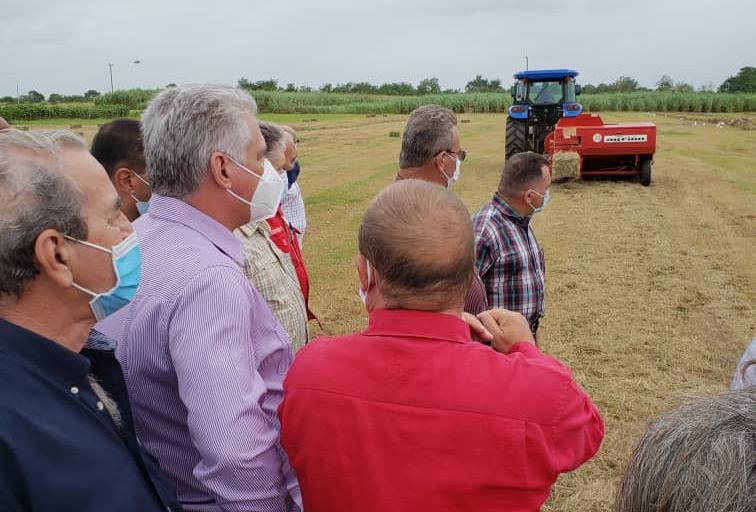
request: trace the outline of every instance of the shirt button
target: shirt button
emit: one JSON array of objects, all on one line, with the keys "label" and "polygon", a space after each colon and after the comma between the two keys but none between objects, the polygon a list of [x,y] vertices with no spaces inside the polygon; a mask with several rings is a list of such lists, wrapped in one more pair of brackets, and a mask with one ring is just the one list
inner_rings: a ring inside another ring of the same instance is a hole
[{"label": "shirt button", "polygon": [[98,410],[102,411],[104,408],[104,404],[100,401],[99,400],[96,404]]},{"label": "shirt button", "polygon": [[70,392],[74,395],[77,395],[79,392],[79,388],[75,386],[73,386],[70,388]]}]

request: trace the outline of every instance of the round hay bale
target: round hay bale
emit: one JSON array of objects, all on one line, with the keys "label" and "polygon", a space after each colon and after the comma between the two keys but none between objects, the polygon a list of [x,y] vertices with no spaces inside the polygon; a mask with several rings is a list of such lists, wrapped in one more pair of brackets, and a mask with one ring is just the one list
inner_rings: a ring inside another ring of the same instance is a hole
[{"label": "round hay bale", "polygon": [[390,132],[389,133],[389,137],[392,138],[399,138],[401,134],[397,131],[392,131]]}]

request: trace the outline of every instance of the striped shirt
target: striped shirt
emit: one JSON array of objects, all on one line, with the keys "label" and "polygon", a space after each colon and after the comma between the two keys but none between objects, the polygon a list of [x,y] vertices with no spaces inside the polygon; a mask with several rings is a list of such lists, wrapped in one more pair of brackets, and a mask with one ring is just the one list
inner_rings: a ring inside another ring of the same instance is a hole
[{"label": "striped shirt", "polygon": [[300,349],[308,342],[307,323],[307,310],[297,276],[290,257],[279,250],[270,238],[270,228],[266,222],[258,222],[239,228],[235,232],[243,244],[245,261],[244,272],[249,281],[263,297],[288,334],[295,352]]},{"label": "striped shirt", "polygon": [[307,225],[306,214],[305,207],[299,183],[295,181],[284,195],[282,203],[282,207],[285,217],[289,222],[291,226],[296,232],[300,247],[303,247],[303,240]]},{"label": "striped shirt", "polygon": [[545,260],[533,231],[530,217],[522,217],[496,194],[492,200],[473,216],[476,248],[476,267],[485,285],[489,308],[503,308],[521,313],[526,317],[535,335],[539,322],[545,311]]},{"label": "striped shirt", "polygon": [[149,212],[133,224],[140,240],[142,259],[142,281],[132,303],[96,326],[99,331],[117,340],[117,355],[124,369],[138,434],[149,451],[156,456],[187,511],[274,511],[297,510],[292,501],[301,499],[296,478],[281,447],[276,412],[282,397],[282,382],[293,358],[287,335],[258,292],[249,283],[241,269],[244,262],[241,242],[221,224],[180,200],[152,194]]}]

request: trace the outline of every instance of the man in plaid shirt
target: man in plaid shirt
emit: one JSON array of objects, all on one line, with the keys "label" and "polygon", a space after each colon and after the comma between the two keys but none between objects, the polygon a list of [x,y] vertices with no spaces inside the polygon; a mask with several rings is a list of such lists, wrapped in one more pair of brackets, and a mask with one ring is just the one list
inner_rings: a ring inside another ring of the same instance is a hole
[{"label": "man in plaid shirt", "polygon": [[535,336],[545,308],[545,268],[544,257],[536,239],[531,222],[532,215],[543,210],[549,200],[550,172],[547,159],[539,154],[529,152],[515,155],[506,160],[498,189],[492,200],[473,216],[476,248],[476,268],[485,285],[489,308],[502,308],[518,312],[526,317]]}]

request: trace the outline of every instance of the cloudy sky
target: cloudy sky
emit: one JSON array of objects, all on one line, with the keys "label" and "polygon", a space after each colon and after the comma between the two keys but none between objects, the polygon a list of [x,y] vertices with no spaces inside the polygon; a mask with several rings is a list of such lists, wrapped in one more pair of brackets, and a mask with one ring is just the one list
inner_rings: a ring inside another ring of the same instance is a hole
[{"label": "cloudy sky", "polygon": [[169,83],[235,83],[241,76],[255,81],[270,78],[317,87],[326,82],[367,81],[375,83],[439,78],[442,88],[461,88],[478,73],[509,83],[513,72],[524,67],[524,54],[529,55],[531,68],[571,67],[580,71],[579,83],[610,82],[624,74],[652,87],[662,74],[699,86],[711,83],[718,85],[744,65],[756,65],[756,3],[744,0],[693,1],[689,0],[618,1],[602,0],[371,0],[277,0],[268,2],[232,0],[99,0],[0,0],[0,96],[15,95],[17,84],[22,93],[32,89],[45,93],[75,94],[93,88],[104,92],[110,88],[108,63],[113,63],[115,88],[162,87]]}]

